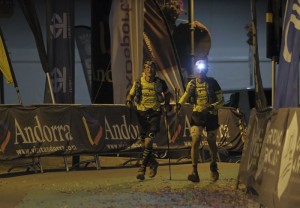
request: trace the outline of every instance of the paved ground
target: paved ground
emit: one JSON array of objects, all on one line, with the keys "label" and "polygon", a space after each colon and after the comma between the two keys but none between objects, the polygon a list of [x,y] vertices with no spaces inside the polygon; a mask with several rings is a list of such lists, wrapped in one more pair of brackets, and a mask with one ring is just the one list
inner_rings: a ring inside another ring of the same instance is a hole
[{"label": "paved ground", "polygon": [[[12,165],[23,164],[25,161],[16,161],[0,162],[0,207],[7,208],[13,207],[22,208],[32,207],[47,208],[80,208],[90,208],[137,207],[226,207],[259,207],[254,198],[245,194],[245,189],[242,184],[236,189],[236,180],[239,167],[239,163],[219,163],[220,175],[220,180],[215,183],[211,182],[209,176],[209,163],[201,163],[199,166],[199,172],[201,179],[200,183],[191,183],[186,179],[191,170],[191,164],[177,164],[171,166],[171,177],[167,159],[161,160],[157,176],[151,179],[147,177],[142,183],[134,178],[138,168],[135,166],[135,161],[124,166],[123,165],[129,158],[117,157],[100,157],[102,169],[98,170],[94,167],[88,168],[84,168],[77,170],[65,171],[62,158],[42,158],[44,173],[24,172],[25,168],[18,168],[14,169],[8,175],[7,171]],[[68,158],[69,164],[72,159]],[[82,161],[87,158],[81,158]]]}]

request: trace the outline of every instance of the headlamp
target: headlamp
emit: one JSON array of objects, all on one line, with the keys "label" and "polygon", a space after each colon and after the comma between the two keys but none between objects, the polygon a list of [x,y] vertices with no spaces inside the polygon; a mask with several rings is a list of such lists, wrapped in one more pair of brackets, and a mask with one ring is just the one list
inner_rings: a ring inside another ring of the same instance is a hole
[{"label": "headlamp", "polygon": [[204,60],[198,60],[195,64],[195,72],[201,73],[207,70],[207,68],[206,61]]},{"label": "headlamp", "polygon": [[151,67],[151,66],[155,66],[155,63],[152,61],[146,61],[144,64],[144,68]]}]

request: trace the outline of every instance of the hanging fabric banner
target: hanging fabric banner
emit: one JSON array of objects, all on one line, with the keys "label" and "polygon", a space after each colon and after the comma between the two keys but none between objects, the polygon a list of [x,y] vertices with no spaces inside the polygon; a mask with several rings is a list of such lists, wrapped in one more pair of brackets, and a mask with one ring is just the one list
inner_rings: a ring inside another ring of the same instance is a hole
[{"label": "hanging fabric banner", "polygon": [[92,46],[91,50],[92,62],[92,103],[98,103],[103,104],[107,103],[109,104],[113,103],[113,91],[111,70],[110,49],[110,39],[108,18],[111,5],[111,0],[102,1],[96,0],[92,0],[91,13],[91,42]]},{"label": "hanging fabric banner", "polygon": [[142,62],[143,58],[143,33],[144,1],[126,0],[128,1],[114,0],[112,2],[111,12],[109,17],[110,19],[111,48],[111,56],[112,76],[114,92],[114,104],[121,104],[125,103],[126,97],[132,85],[132,81],[141,76],[143,70],[143,66]]},{"label": "hanging fabric banner", "polygon": [[[72,0],[67,1],[53,0],[46,0],[47,12],[47,50],[50,73],[51,78],[52,82],[52,87],[56,103],[74,103],[74,58],[74,46],[75,48],[73,30],[74,32],[74,1]],[[49,88],[46,86],[44,102],[49,104],[51,101]]]},{"label": "hanging fabric banner", "polygon": [[[19,104],[22,104],[22,102],[19,89],[15,76],[10,59],[8,55],[8,53],[5,42],[3,36],[1,28],[0,29],[0,70],[3,74],[5,78],[7,83],[12,84],[13,84],[16,90],[19,101]],[[3,95],[4,91],[2,87],[1,91],[3,91],[1,97],[1,101],[5,100],[4,99]]]},{"label": "hanging fabric banner", "polygon": [[278,69],[278,73],[276,85],[275,97],[275,101],[274,108],[279,108],[298,107],[299,90],[298,82],[299,84],[299,62],[300,46],[299,48],[300,40],[300,21],[299,16],[300,12],[300,6],[299,1],[293,0],[288,0],[287,2],[284,20],[283,27],[282,40],[280,56]]},{"label": "hanging fabric banner", "polygon": [[175,89],[179,90],[180,94],[183,94],[184,90],[184,85],[179,62],[169,27],[159,6],[155,0],[145,0],[144,35],[144,60],[152,60],[156,62],[159,68],[158,75],[165,80],[170,90],[174,95]]},{"label": "hanging fabric banner", "polygon": [[91,55],[91,31],[90,27],[84,26],[76,26],[75,29],[75,37],[78,51],[80,56],[84,74],[90,96],[91,100],[92,98],[92,84],[91,86],[92,78],[92,74]]},{"label": "hanging fabric banner", "polygon": [[5,44],[2,33],[1,28],[0,29],[0,70],[3,74],[5,78],[7,83],[9,84],[13,84],[14,83],[12,74],[12,70],[9,63],[9,58],[7,54]]}]

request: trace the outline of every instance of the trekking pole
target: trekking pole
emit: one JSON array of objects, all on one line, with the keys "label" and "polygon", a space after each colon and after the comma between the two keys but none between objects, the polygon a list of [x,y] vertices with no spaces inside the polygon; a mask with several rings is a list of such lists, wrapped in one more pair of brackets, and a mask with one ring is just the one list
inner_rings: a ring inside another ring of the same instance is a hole
[{"label": "trekking pole", "polygon": [[133,124],[132,117],[134,109],[134,105],[133,107],[132,103],[129,109],[129,122],[130,122],[128,131],[129,135],[129,142],[130,146],[129,149],[130,153],[130,157],[129,161],[133,161],[136,160],[135,166],[139,166],[140,161],[141,157],[141,154],[139,154],[137,158],[132,159],[131,153],[133,142],[134,141],[138,138],[136,137],[132,138],[131,135],[132,131],[131,130],[132,122]]},{"label": "trekking pole", "polygon": [[130,126],[132,123],[132,106],[130,106],[129,111],[129,122],[130,122],[128,131],[129,135],[129,143],[130,147],[129,145],[130,157],[130,161],[132,161],[131,154],[131,149],[132,145],[131,138],[131,130]]},{"label": "trekking pole", "polygon": [[[173,136],[171,140],[173,143],[177,137],[178,135],[177,130],[178,126],[177,128],[178,123],[180,126],[179,121],[178,113],[179,115],[178,109],[178,105],[177,107],[179,100],[178,102],[179,96],[179,89],[175,88],[175,115],[174,130],[174,134]],[[175,137],[174,140],[174,141],[173,141],[173,137]]]},{"label": "trekking pole", "polygon": [[167,149],[168,153],[169,167],[169,171],[170,181],[171,179],[171,169],[170,154],[170,138],[169,127],[167,119],[167,111],[168,110],[164,109],[165,113],[164,120],[165,121],[165,125],[167,133]]}]

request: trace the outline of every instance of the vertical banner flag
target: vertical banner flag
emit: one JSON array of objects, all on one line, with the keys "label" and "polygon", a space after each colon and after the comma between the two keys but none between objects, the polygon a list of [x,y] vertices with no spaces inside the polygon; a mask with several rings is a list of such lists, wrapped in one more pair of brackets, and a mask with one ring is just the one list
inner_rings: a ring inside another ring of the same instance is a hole
[{"label": "vertical banner flag", "polygon": [[12,0],[0,0],[0,18],[9,18],[13,15],[14,11],[14,1]]},{"label": "vertical banner flag", "polygon": [[184,92],[184,85],[179,62],[171,34],[169,27],[163,14],[159,6],[155,0],[145,0],[145,5],[144,28],[144,60],[151,59],[156,62],[159,68],[158,75],[165,80],[171,92],[175,92],[175,89],[179,90],[181,94]]},{"label": "vertical banner flag", "polygon": [[84,26],[76,26],[75,29],[75,38],[79,54],[81,59],[83,70],[85,77],[87,85],[91,100],[92,100],[92,94],[91,90],[92,86],[91,84],[92,80],[91,53],[91,31],[90,27]]},{"label": "vertical banner flag", "polygon": [[45,73],[49,72],[47,56],[45,47],[43,39],[43,36],[40,25],[39,20],[37,16],[36,11],[34,4],[32,0],[18,0],[19,4],[28,23],[31,29],[34,36],[37,47],[38,52],[41,62],[43,69]]},{"label": "vertical banner flag", "polygon": [[4,104],[4,86],[3,79],[3,75],[4,74],[0,73],[0,104]]},{"label": "vertical banner flag", "polygon": [[131,39],[132,64],[132,80],[137,80],[141,75],[143,71],[143,40],[144,20],[144,2],[142,1],[131,0],[131,8],[132,8],[130,21]]},{"label": "vertical banner flag", "polygon": [[[22,104],[22,100],[21,100],[19,88],[13,71],[10,59],[8,55],[7,49],[5,43],[2,32],[2,31],[0,27],[0,70],[3,74],[5,78],[7,83],[12,84],[13,84],[16,90],[18,98],[20,104]],[[1,96],[3,96],[2,94]],[[3,101],[3,98],[2,99]]]},{"label": "vertical banner flag", "polygon": [[266,23],[266,57],[271,59],[275,58],[275,60],[277,63],[279,62],[280,46],[282,34],[282,12],[283,4],[282,0],[268,0],[267,2]]},{"label": "vertical banner flag", "polygon": [[255,107],[260,110],[267,107],[267,103],[265,95],[261,78],[260,67],[259,62],[258,45],[257,30],[257,26],[256,7],[256,0],[251,0],[252,20],[253,42],[253,52],[254,68],[255,88]]},{"label": "vertical banner flag", "polygon": [[[52,87],[54,96],[57,103],[74,103],[74,79],[75,81],[74,72],[74,46],[75,48],[73,32],[74,24],[74,0],[63,1],[59,0],[46,0],[47,12],[47,50],[50,73],[51,78],[52,82]],[[50,93],[49,88],[46,86],[44,102],[47,103],[51,102]]]},{"label": "vertical banner flag", "polygon": [[96,0],[92,0],[91,13],[91,42],[92,46],[91,48],[92,70],[92,103],[110,104],[113,103],[113,91],[111,69],[110,43],[109,22],[108,18],[110,10],[111,4],[111,0],[102,1]]},{"label": "vertical banner flag", "polygon": [[296,0],[287,0],[286,5],[286,9],[284,18],[282,38],[281,44],[281,48],[278,71],[275,94],[275,101],[274,108],[281,108],[298,107],[298,103],[299,91],[298,87],[299,79],[299,64],[300,46],[299,48],[300,40],[300,2]]},{"label": "vertical banner flag", "polygon": [[143,69],[143,33],[144,1],[128,0],[123,1],[121,0],[113,0],[109,18],[111,39],[111,57],[112,75],[114,94],[114,104],[124,104],[129,91],[133,81],[134,80],[141,76]]},{"label": "vertical banner flag", "polygon": [[6,52],[5,42],[4,41],[1,29],[0,27],[0,69],[3,74],[5,78],[7,83],[9,84],[13,84],[14,83],[12,75],[12,70],[10,66],[8,56]]}]

